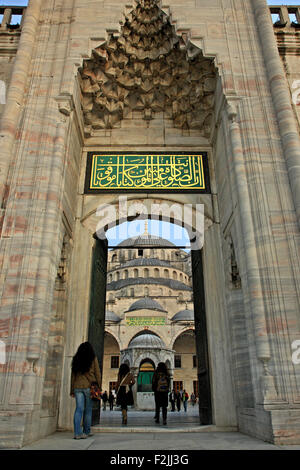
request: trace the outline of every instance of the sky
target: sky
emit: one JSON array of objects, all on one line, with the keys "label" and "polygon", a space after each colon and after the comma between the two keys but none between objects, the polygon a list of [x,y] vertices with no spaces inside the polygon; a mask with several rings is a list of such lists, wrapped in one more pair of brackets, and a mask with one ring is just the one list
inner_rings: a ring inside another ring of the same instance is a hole
[{"label": "sky", "polygon": [[[298,5],[300,4],[300,0],[268,0],[267,3],[271,5]],[[19,6],[27,5],[29,1],[25,0],[0,0],[0,5],[8,5]]]},{"label": "sky", "polygon": [[300,0],[269,0],[266,2],[270,5],[300,5]]},{"label": "sky", "polygon": [[[149,220],[147,226],[147,233],[172,241],[177,246],[189,248],[190,244],[187,232],[186,230],[174,224],[155,220]],[[139,220],[137,221],[128,223],[126,222],[107,231],[106,235],[110,247],[115,246],[123,240],[140,235],[145,233],[145,220]]]},{"label": "sky", "polygon": [[28,0],[1,0],[0,2],[0,6],[3,5],[8,6],[12,5],[13,6],[26,6],[28,4]]}]

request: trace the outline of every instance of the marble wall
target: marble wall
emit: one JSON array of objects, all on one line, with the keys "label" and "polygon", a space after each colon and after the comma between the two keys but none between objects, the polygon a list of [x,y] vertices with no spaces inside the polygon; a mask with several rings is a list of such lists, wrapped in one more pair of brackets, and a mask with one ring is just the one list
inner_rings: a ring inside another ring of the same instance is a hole
[{"label": "marble wall", "polygon": [[[299,134],[289,89],[265,0],[170,0],[167,7],[160,5],[170,18],[178,36],[186,35],[191,44],[214,62],[217,74],[213,123],[208,137],[195,129],[177,129],[164,112],[157,112],[152,120],[146,122],[139,111],[130,112],[116,129],[97,129],[87,136],[81,108],[78,70],[96,47],[105,42],[111,33],[120,31],[120,21],[129,1],[95,0],[31,0],[26,13],[1,123],[0,179],[1,193],[1,215],[0,281],[1,303],[0,332],[7,349],[7,363],[0,365],[0,447],[19,447],[58,429],[71,429],[74,404],[69,396],[70,364],[78,345],[87,338],[91,260],[94,233],[99,221],[95,212],[100,203],[118,204],[118,195],[84,196],[84,181],[87,150],[205,150],[209,154],[212,195],[158,194],[154,198],[169,203],[204,203],[206,226],[203,254],[214,424],[218,426],[234,426],[241,431],[279,444],[300,442],[300,366],[292,362],[292,342],[299,338],[299,221],[300,205]],[[64,240],[68,237],[69,261],[63,301],[59,301],[58,285]],[[151,194],[140,194],[138,200],[146,205],[151,203]],[[51,352],[58,347],[57,371],[53,367],[55,355]],[[127,194],[131,204],[137,199],[137,195]],[[299,67],[295,59],[291,67]]]}]

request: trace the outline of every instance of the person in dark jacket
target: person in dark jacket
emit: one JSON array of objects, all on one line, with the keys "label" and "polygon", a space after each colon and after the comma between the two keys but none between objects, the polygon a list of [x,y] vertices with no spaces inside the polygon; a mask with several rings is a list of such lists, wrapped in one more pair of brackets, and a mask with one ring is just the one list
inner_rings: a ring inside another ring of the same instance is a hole
[{"label": "person in dark jacket", "polygon": [[171,404],[171,411],[174,412],[175,410],[175,403],[176,395],[174,389],[173,389],[169,396],[169,400]]},{"label": "person in dark jacket", "polygon": [[175,402],[176,400],[177,411],[180,412],[181,406],[181,397],[179,392],[177,390],[176,395],[176,397]]},{"label": "person in dark jacket", "polygon": [[163,425],[167,425],[167,415],[168,399],[170,383],[170,377],[165,363],[160,362],[157,367],[153,375],[152,382],[152,389],[155,395],[155,403],[156,409],[155,418],[155,422],[159,423],[160,408],[162,408]]},{"label": "person in dark jacket", "polygon": [[102,397],[103,407],[103,411],[107,410],[106,409],[106,404],[108,400],[108,398],[107,391],[106,391],[102,394],[101,399]]},{"label": "person in dark jacket", "polygon": [[108,400],[109,402],[110,407],[110,411],[113,411],[114,401],[114,396],[112,392],[113,391],[110,391]]},{"label": "person in dark jacket", "polygon": [[128,402],[128,395],[130,394],[132,399],[132,394],[131,389],[135,382],[134,376],[130,373],[130,367],[125,363],[120,365],[117,383],[116,387],[117,393],[117,400],[116,398],[117,405],[121,406],[122,414],[122,424],[127,426],[127,415],[128,405],[133,405],[133,402],[131,403]]},{"label": "person in dark jacket", "polygon": [[[97,383],[100,388],[101,386],[101,375],[98,361],[92,346],[89,342],[84,342],[79,346],[77,351],[72,360],[71,385],[70,395],[76,399],[76,408],[74,414],[74,439],[84,439],[92,435],[91,431],[92,411],[93,403],[90,394],[90,388],[92,383]],[[83,417],[83,429],[81,426],[81,421]]]}]

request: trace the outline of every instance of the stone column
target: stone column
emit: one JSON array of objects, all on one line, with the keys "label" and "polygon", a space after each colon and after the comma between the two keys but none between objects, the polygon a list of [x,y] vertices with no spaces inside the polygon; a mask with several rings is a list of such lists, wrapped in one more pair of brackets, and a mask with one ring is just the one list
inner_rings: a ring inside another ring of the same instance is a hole
[{"label": "stone column", "polygon": [[6,8],[4,11],[3,17],[2,21],[1,26],[3,29],[7,29],[7,24],[10,24],[11,19],[12,15],[12,9],[10,8]]},{"label": "stone column", "polygon": [[246,267],[247,282],[248,286],[256,346],[257,357],[263,366],[263,374],[261,377],[261,390],[263,390],[263,397],[262,397],[264,404],[268,400],[276,399],[277,396],[274,384],[274,379],[268,369],[268,363],[271,358],[270,348],[267,329],[265,309],[258,262],[253,222],[252,211],[248,189],[248,183],[243,151],[240,126],[237,120],[237,110],[234,104],[230,104],[227,108],[229,123],[230,138],[232,150],[232,157],[236,188],[237,188],[239,211],[242,230],[242,236],[244,243],[244,248]]},{"label": "stone column", "polygon": [[283,150],[287,165],[288,174],[295,208],[299,225],[300,225],[300,142],[299,135],[291,103],[291,97],[289,91],[283,66],[280,58],[271,20],[270,12],[265,0],[252,0],[255,17],[261,42],[263,57],[265,62],[267,75],[280,133]]},{"label": "stone column", "polygon": [[14,66],[11,80],[7,96],[7,100],[1,120],[0,127],[0,146],[1,150],[0,155],[0,207],[4,207],[4,199],[8,189],[7,182],[8,170],[11,162],[13,147],[18,126],[26,89],[28,74],[30,67],[40,11],[42,0],[30,0],[29,5],[26,11],[22,28],[22,32]]}]

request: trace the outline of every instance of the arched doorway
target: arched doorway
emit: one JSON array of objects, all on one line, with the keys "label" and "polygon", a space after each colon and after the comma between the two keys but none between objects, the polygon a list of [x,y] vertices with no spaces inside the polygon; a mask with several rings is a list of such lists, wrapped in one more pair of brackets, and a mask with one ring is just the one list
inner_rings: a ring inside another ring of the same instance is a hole
[{"label": "arched doorway", "polygon": [[[189,396],[193,393],[198,397],[198,385],[197,362],[195,330],[191,329],[186,329],[178,335],[174,342],[173,347],[175,359],[174,364],[173,383],[173,387],[176,392],[184,389],[188,392]],[[184,317],[184,311],[180,311],[176,319],[179,322],[185,322],[189,312],[188,311]]]},{"label": "arched doorway", "polygon": [[[104,336],[104,343],[103,364],[102,371],[103,369],[102,386],[102,390],[108,392],[116,390],[117,377],[120,364],[120,348],[118,342],[114,336],[106,330]],[[106,312],[106,317],[105,322],[107,325],[108,319],[113,319],[112,312]]]},{"label": "arched doorway", "polygon": [[155,365],[151,359],[145,358],[147,359],[142,360],[141,364],[140,364],[137,383],[137,392],[151,392],[152,390],[152,379],[155,369]]},{"label": "arched doorway", "polygon": [[[211,392],[209,368],[209,363],[205,306],[202,263],[202,253],[198,250],[193,250],[191,254],[192,276],[194,280],[193,285],[193,296],[195,308],[195,328],[198,346],[197,354],[198,374],[198,381],[200,385],[195,387],[199,392],[199,412],[201,424],[212,424]],[[103,274],[106,268],[107,258],[107,245],[101,240],[98,241],[95,235],[97,247],[95,251],[97,260],[94,259],[92,280],[94,278],[94,283],[92,284],[91,297],[90,323],[89,332],[91,340],[99,352],[102,342],[99,331],[99,324],[104,325],[105,309],[105,294],[104,289],[99,287],[103,284]],[[135,302],[128,310],[131,315],[138,310],[142,314],[147,315],[148,310],[153,311],[157,311],[160,315],[164,315],[165,311],[158,303],[149,297],[145,297]],[[142,373],[138,378],[138,389],[143,387],[150,388],[150,374],[143,370]],[[166,268],[164,268],[163,277],[167,282],[173,282],[172,286],[180,281],[168,278],[165,274]],[[94,295],[95,282],[97,286],[96,295],[96,303],[91,299]],[[93,329],[96,324],[98,329],[96,339]],[[144,350],[143,345],[139,344],[137,349]],[[95,281],[94,277],[99,275],[99,282]],[[115,283],[124,282],[124,279],[114,281]],[[143,278],[145,282],[150,282],[150,278]],[[99,354],[99,360],[102,364],[101,354]],[[171,256],[170,260],[177,257]],[[99,258],[99,250],[102,254]],[[158,317],[162,321],[164,317]],[[118,269],[122,270],[121,264]],[[174,248],[169,246],[169,250]],[[128,349],[133,349],[131,345]]]}]

